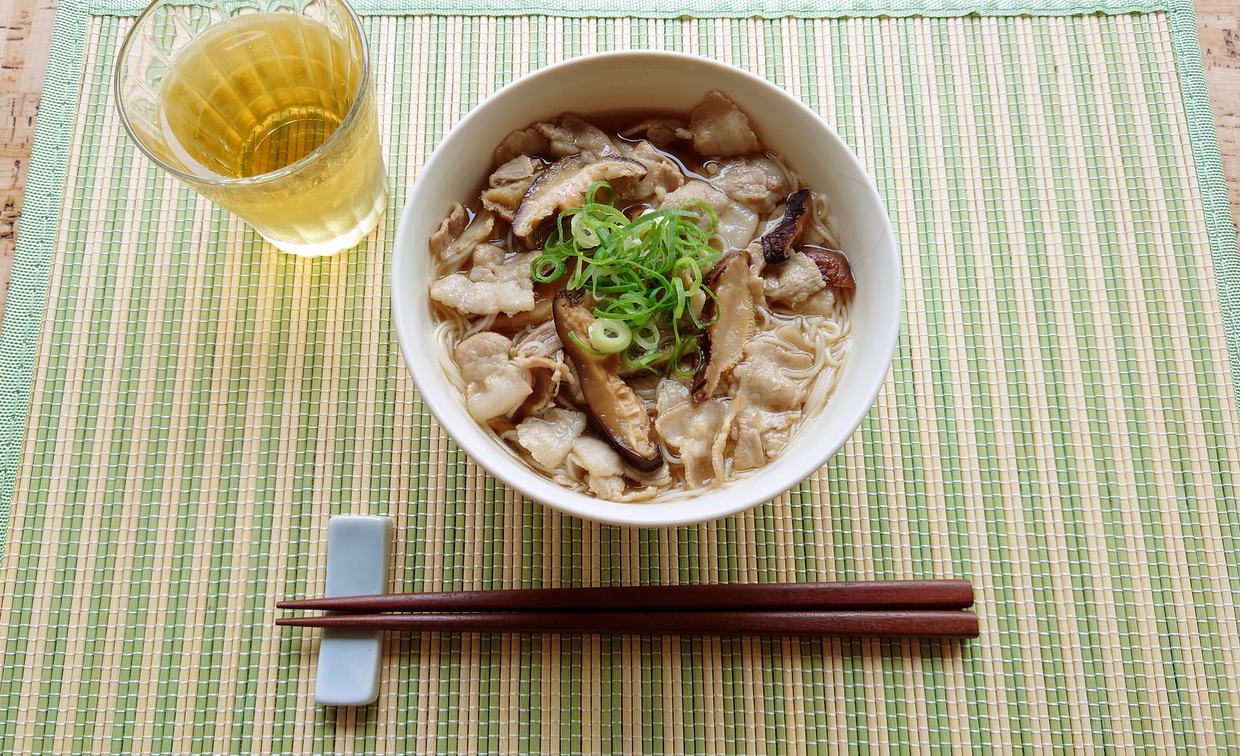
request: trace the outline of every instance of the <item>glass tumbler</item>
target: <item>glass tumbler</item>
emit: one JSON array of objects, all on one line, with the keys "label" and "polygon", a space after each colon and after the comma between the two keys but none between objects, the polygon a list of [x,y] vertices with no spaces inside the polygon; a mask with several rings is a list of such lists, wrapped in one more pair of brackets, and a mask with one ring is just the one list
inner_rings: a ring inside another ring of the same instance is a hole
[{"label": "glass tumbler", "polygon": [[387,204],[387,178],[381,155],[375,100],[364,34],[357,15],[344,0],[155,0],[136,21],[122,46],[116,66],[115,95],[124,126],[141,150],[155,163],[187,185],[239,216],[279,249],[302,256],[330,255],[353,246],[374,229]]}]

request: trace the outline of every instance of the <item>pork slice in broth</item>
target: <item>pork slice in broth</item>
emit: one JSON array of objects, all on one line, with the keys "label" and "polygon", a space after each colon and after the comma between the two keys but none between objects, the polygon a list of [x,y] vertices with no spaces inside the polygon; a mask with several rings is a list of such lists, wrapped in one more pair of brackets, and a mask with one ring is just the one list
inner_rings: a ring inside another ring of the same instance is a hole
[{"label": "pork slice in broth", "polygon": [[542,416],[528,418],[520,423],[516,429],[518,442],[540,464],[549,469],[559,468],[565,461],[575,442],[584,432],[586,425],[586,417],[583,413],[567,409],[553,408],[544,412]]},{"label": "pork slice in broth", "polygon": [[466,383],[466,406],[471,415],[481,423],[510,414],[518,408],[533,391],[528,371],[516,366],[510,358],[511,342],[508,338],[494,332],[484,331],[462,341],[454,351],[455,360]]},{"label": "pork slice in broth", "polygon": [[700,202],[713,209],[718,218],[717,234],[722,238],[724,249],[742,249],[747,246],[757,230],[759,218],[757,214],[746,206],[732,201],[722,192],[704,181],[698,180],[691,180],[667,195],[661,205],[663,209],[678,208],[689,202]]},{"label": "pork slice in broth", "polygon": [[699,487],[711,482],[722,482],[728,473],[724,452],[735,412],[733,402],[722,399],[712,399],[704,401],[693,401],[688,388],[676,381],[665,379],[659,382],[657,404],[656,427],[660,436],[669,449],[679,455],[687,484],[692,487]]},{"label": "pork slice in broth", "polygon": [[559,158],[580,155],[589,160],[620,155],[620,151],[610,137],[599,128],[572,114],[564,114],[553,123],[539,123],[533,127],[549,141],[548,153],[553,157]]},{"label": "pork slice in broth", "polygon": [[718,91],[713,91],[706,94],[702,101],[691,111],[690,126],[693,137],[693,148],[700,156],[729,157],[758,152],[760,145],[747,117],[730,98]]},{"label": "pork slice in broth", "polygon": [[785,173],[778,163],[766,156],[748,156],[711,164],[718,171],[709,176],[711,183],[733,200],[741,203],[763,216],[772,212],[786,198],[793,188],[789,184]]},{"label": "pork slice in broth", "polygon": [[508,315],[533,310],[535,306],[534,285],[529,273],[531,254],[518,255],[507,261],[505,251],[488,243],[474,249],[474,265],[468,272],[458,271],[437,280],[431,286],[430,295],[433,300],[467,316],[493,315],[503,313]]}]

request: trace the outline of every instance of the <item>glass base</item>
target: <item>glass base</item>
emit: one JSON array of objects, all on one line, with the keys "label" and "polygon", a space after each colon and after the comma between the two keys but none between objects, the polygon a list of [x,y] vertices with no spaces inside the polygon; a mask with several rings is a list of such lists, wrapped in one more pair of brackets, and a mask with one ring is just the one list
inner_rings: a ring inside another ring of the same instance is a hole
[{"label": "glass base", "polygon": [[323,257],[333,255],[356,246],[376,228],[386,209],[388,192],[384,191],[377,199],[373,208],[353,229],[326,241],[309,244],[298,244],[275,240],[263,235],[265,239],[281,251],[301,257]]}]

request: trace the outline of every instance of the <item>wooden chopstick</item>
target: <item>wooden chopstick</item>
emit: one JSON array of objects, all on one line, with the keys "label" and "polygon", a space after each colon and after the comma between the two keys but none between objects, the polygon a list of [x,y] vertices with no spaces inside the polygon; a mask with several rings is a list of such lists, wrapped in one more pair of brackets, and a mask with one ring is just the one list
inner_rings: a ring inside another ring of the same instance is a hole
[{"label": "wooden chopstick", "polygon": [[898,609],[963,609],[974,605],[973,585],[964,580],[923,580],[919,581],[830,582],[819,583],[650,586],[588,588],[530,589],[437,593],[414,593],[286,600],[277,603],[277,608],[361,612],[421,611],[450,612],[511,612],[515,611],[560,612],[686,611]]},{"label": "wooden chopstick", "polygon": [[669,611],[645,613],[629,612],[510,612],[332,615],[276,619],[281,626],[432,632],[550,633],[641,635],[799,635],[869,637],[978,637],[978,619],[973,612],[932,610],[910,611]]}]

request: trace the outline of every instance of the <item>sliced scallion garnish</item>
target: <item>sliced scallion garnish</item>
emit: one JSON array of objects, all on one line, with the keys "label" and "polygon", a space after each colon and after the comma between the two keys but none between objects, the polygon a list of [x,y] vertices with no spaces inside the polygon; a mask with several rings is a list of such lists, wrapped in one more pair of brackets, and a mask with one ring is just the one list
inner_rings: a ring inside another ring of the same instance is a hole
[{"label": "sliced scallion garnish", "polygon": [[704,282],[705,274],[721,255],[710,243],[717,235],[718,218],[713,208],[693,200],[676,209],[648,210],[631,219],[599,194],[615,198],[610,184],[598,181],[589,188],[584,205],[560,212],[540,255],[531,262],[531,275],[536,282],[549,283],[567,276],[566,289],[591,292],[595,317],[623,326],[623,338],[618,328],[599,326],[599,332],[609,334],[596,339],[594,327],[590,334],[591,348],[600,353],[622,353],[626,367],[683,374],[701,353],[694,332],[705,328],[695,309],[702,299],[715,297]]},{"label": "sliced scallion garnish", "polygon": [[632,340],[632,333],[629,327],[623,322],[608,318],[599,318],[589,325],[588,331],[590,342],[595,349],[602,354],[613,354],[621,352],[629,347]]}]

